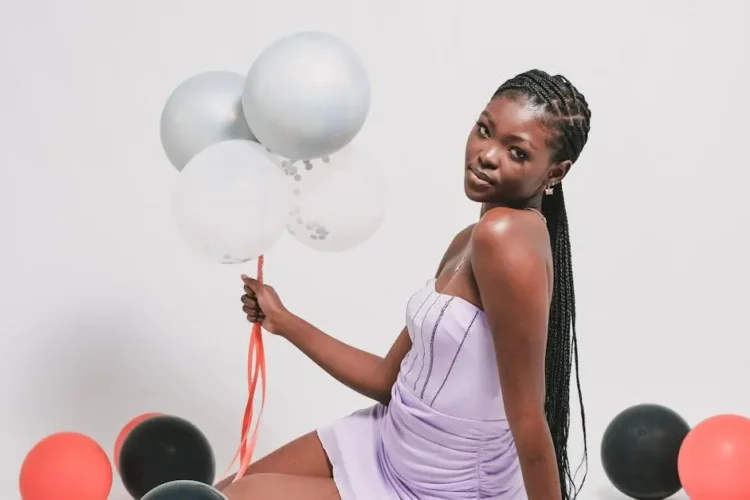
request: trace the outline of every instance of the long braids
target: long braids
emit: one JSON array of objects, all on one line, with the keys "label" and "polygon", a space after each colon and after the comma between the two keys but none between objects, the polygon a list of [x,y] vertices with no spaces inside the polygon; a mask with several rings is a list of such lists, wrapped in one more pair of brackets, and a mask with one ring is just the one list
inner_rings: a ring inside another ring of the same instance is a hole
[{"label": "long braids", "polygon": [[[554,443],[563,499],[567,500],[576,498],[585,481],[587,469],[587,445],[585,415],[578,365],[578,352],[576,326],[575,301],[569,228],[562,187],[559,183],[554,187],[551,195],[544,197],[542,208],[551,238],[554,272],[553,296],[550,309],[545,366],[546,388],[545,413]],[[501,85],[493,97],[504,95],[529,99],[531,103],[545,108],[544,123],[553,132],[551,148],[554,153],[552,162],[568,160],[575,163],[588,139],[591,113],[584,97],[567,79],[560,75],[552,76],[540,70],[532,70],[520,74]],[[580,486],[576,487],[575,480],[579,467],[574,474],[571,470],[567,448],[570,424],[570,381],[573,363],[575,364],[576,380],[583,427],[584,455],[581,465],[586,467]]]}]

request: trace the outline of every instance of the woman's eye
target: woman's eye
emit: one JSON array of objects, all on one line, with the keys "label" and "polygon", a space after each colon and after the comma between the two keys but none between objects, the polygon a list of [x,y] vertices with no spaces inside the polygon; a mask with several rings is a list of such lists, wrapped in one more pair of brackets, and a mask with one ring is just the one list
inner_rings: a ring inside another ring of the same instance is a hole
[{"label": "woman's eye", "polygon": [[489,137],[489,131],[485,125],[480,122],[477,122],[477,128],[480,135],[481,136],[485,138]]},{"label": "woman's eye", "polygon": [[521,149],[517,148],[511,148],[510,150],[511,154],[515,159],[520,160],[524,160],[528,159],[528,154],[527,156],[526,152]]}]

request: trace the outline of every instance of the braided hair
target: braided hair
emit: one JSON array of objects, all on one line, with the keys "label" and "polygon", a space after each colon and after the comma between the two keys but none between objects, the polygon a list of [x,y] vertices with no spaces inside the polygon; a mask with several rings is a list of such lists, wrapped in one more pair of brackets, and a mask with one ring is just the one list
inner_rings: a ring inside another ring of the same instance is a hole
[{"label": "braided hair", "polygon": [[[552,194],[544,197],[542,208],[551,238],[554,272],[553,295],[550,308],[545,365],[545,413],[554,443],[563,499],[568,500],[576,497],[586,478],[585,471],[580,487],[576,488],[575,477],[578,471],[571,473],[567,450],[570,422],[570,397],[569,390],[572,366],[575,362],[577,387],[583,427],[584,457],[580,467],[587,463],[587,448],[585,415],[578,366],[578,352],[576,328],[575,302],[569,229],[563,194],[562,185],[558,184],[553,187]],[[573,163],[577,160],[588,138],[591,114],[584,96],[562,75],[552,76],[540,70],[531,70],[520,74],[507,81],[498,88],[493,97],[525,98],[531,104],[544,108],[543,125],[551,132],[549,147],[553,154],[551,159],[553,163],[569,160]]]}]

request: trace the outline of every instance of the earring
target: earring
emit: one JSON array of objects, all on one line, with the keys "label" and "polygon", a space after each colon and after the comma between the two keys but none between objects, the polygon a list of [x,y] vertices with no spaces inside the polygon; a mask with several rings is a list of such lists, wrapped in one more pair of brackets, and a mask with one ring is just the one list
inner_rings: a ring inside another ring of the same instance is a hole
[{"label": "earring", "polygon": [[545,195],[552,195],[553,193],[553,189],[554,185],[552,184],[550,184],[544,189]]}]

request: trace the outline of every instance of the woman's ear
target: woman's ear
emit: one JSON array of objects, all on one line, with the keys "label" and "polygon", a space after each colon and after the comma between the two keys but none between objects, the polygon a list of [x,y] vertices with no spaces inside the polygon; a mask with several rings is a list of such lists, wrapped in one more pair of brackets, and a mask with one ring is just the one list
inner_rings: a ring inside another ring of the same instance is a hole
[{"label": "woman's ear", "polygon": [[567,174],[572,166],[572,161],[568,160],[564,160],[564,161],[556,163],[551,166],[548,171],[548,185],[555,185],[561,182]]}]

